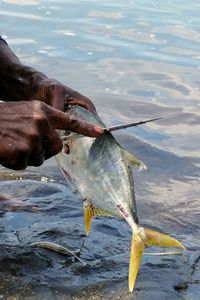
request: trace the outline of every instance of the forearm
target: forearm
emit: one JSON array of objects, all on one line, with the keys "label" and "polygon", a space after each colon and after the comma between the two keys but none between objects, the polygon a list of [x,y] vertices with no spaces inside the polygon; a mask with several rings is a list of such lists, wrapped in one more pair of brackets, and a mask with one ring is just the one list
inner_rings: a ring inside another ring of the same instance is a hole
[{"label": "forearm", "polygon": [[36,87],[38,86],[37,82],[47,78],[43,73],[39,72],[34,69],[27,66],[23,65],[17,57],[3,40],[0,40],[0,98],[5,101],[15,101],[22,100],[27,101],[32,99],[32,95],[34,95]]},{"label": "forearm", "polygon": [[86,97],[77,92],[58,81],[47,77],[47,76],[40,72],[30,67],[23,65],[17,57],[5,42],[4,40],[0,39],[0,100],[9,101],[20,101],[39,100],[59,110],[63,111],[66,105],[78,105],[83,107],[95,114],[97,114],[94,104]]}]

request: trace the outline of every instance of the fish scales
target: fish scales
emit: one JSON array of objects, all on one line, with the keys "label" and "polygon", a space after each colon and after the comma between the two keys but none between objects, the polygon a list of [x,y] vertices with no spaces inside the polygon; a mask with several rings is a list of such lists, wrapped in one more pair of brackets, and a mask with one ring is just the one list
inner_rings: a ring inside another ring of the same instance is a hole
[{"label": "fish scales", "polygon": [[[114,144],[112,140],[113,138],[110,133],[106,133],[106,136],[101,137],[95,140],[90,149],[89,153],[88,162],[88,166],[89,172],[93,174],[98,172],[97,189],[101,190],[100,191],[99,198],[96,197],[92,199],[92,203],[96,206],[111,212],[117,216],[122,217],[117,205],[121,203],[123,198],[124,193],[129,192],[129,202],[132,208],[133,204],[130,191],[128,174],[126,171],[126,167],[122,159],[119,147]],[[116,203],[115,209],[113,211],[113,202]],[[110,147],[110,140],[113,147]],[[100,186],[99,181],[101,180],[102,184]],[[107,157],[107,159],[104,158]]]},{"label": "fish scales", "polygon": [[[169,236],[150,229],[141,227],[138,222],[135,198],[132,166],[137,166],[144,169],[144,164],[126,150],[122,148],[110,132],[105,130],[103,134],[97,138],[91,138],[83,136],[69,136],[64,142],[64,146],[62,152],[57,155],[57,162],[67,180],[71,179],[70,182],[74,184],[82,197],[83,201],[83,207],[85,228],[86,234],[88,234],[92,218],[96,216],[112,216],[125,219],[132,230],[132,238],[130,250],[129,269],[129,291],[133,290],[143,250],[147,246],[176,247],[186,249],[179,241]],[[81,107],[75,106],[67,112],[83,120],[97,125],[103,128],[107,128],[98,116],[94,115]]]}]

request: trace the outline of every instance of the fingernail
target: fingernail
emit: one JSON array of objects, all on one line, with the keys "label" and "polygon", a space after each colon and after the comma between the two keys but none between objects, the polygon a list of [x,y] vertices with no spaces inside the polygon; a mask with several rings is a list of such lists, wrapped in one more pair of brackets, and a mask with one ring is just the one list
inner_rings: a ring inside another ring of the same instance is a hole
[{"label": "fingernail", "polygon": [[96,127],[95,125],[95,132],[99,135],[103,134],[104,133],[104,129],[99,127]]}]

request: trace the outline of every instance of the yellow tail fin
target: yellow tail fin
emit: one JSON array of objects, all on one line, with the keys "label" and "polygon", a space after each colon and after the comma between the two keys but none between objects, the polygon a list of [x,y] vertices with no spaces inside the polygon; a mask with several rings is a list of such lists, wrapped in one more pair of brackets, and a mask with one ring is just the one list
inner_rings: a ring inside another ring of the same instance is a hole
[{"label": "yellow tail fin", "polygon": [[143,240],[141,239],[139,235],[133,235],[132,238],[131,249],[130,253],[129,272],[129,291],[132,292],[134,287],[135,282],[139,267],[141,257],[145,244]]},{"label": "yellow tail fin", "polygon": [[145,246],[150,246],[171,247],[177,247],[182,249],[186,249],[185,248],[180,242],[173,238],[164,234],[155,231],[150,229],[144,229],[135,234],[133,234],[132,239],[130,255],[129,272],[129,291],[132,292],[135,282],[138,271],[142,253]]}]

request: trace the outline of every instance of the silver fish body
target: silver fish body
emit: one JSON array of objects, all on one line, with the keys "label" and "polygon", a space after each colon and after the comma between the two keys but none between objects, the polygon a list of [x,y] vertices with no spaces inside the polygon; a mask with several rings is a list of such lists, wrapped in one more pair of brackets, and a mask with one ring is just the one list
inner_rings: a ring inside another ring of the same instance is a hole
[{"label": "silver fish body", "polygon": [[[125,219],[132,229],[132,239],[130,255],[129,272],[129,290],[132,291],[134,286],[142,253],[145,246],[157,246],[178,247],[184,249],[184,246],[176,240],[168,236],[150,229],[140,227],[138,223],[135,199],[132,166],[136,165],[144,169],[144,164],[131,154],[122,148],[110,132],[105,131],[100,137],[96,138],[74,135],[65,136],[62,152],[57,155],[57,161],[66,179],[72,183],[80,193],[83,200],[84,219],[86,234],[88,233],[92,217],[97,216],[112,216]],[[68,112],[85,121],[95,124],[100,127],[105,128],[106,126],[98,116],[94,115],[81,107],[76,106],[71,109]]]},{"label": "silver fish body", "polygon": [[[113,216],[126,219],[131,226],[135,223],[138,223],[136,209],[134,190],[134,186],[132,170],[130,161],[126,158],[129,156],[126,150],[121,147],[111,133],[106,131],[103,135],[97,138],[92,138],[84,136],[80,138],[76,137],[64,142],[63,152],[59,154],[58,161],[62,171],[67,179],[74,183],[86,205],[90,205],[95,208],[102,210]],[[95,116],[86,110],[79,107],[75,107],[71,111],[72,114],[82,119],[102,127],[105,127],[105,125],[98,116]],[[143,166],[141,162],[135,159],[135,163],[139,164]]]}]

